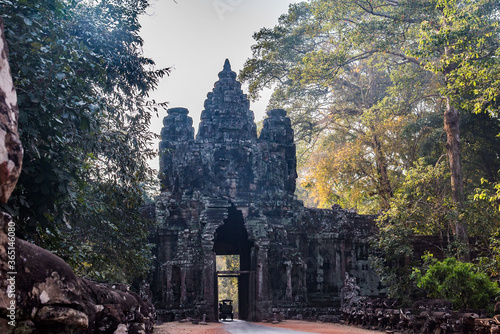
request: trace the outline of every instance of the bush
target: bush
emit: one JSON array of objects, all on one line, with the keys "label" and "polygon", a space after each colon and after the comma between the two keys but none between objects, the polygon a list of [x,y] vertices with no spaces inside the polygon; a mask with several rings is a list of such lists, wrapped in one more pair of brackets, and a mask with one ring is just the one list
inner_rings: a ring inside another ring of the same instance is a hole
[{"label": "bush", "polygon": [[425,290],[429,297],[444,299],[451,301],[455,309],[485,309],[489,302],[496,297],[500,293],[500,289],[497,283],[491,281],[485,273],[478,271],[474,264],[466,262],[462,262],[452,257],[439,262],[430,255],[423,256],[428,268],[423,275],[419,269],[414,269],[412,276],[416,279],[417,286]]}]

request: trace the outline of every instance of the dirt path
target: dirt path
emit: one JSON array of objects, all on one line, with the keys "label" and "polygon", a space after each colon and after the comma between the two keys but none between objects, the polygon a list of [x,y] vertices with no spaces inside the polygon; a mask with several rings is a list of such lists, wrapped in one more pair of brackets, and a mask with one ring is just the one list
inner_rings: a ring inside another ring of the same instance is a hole
[{"label": "dirt path", "polygon": [[269,323],[262,323],[261,325],[272,327],[281,328],[294,329],[292,330],[307,332],[321,334],[375,334],[383,332],[362,329],[355,327],[331,323],[317,322],[313,322],[293,320],[287,320],[274,325]]},{"label": "dirt path", "polygon": [[255,323],[238,320],[233,321],[235,322],[228,322],[224,323],[224,329],[228,331],[232,334],[311,334],[311,332],[298,331],[295,329],[281,328],[273,326],[264,326],[259,323]]},{"label": "dirt path", "polygon": [[[290,334],[294,331],[322,334],[376,334],[382,332],[361,329],[353,327],[330,323],[301,321],[293,320],[287,320],[275,325],[268,323],[254,323],[256,326],[263,327],[261,332],[264,333],[271,332],[264,330],[267,328],[272,328],[291,329]],[[194,325],[190,323],[169,322],[155,327],[154,334],[232,334],[226,329],[232,329],[230,322],[226,327],[224,323],[208,323],[208,325]],[[253,331],[248,333],[253,333]]]},{"label": "dirt path", "polygon": [[154,334],[230,334],[229,332],[224,330],[222,323],[209,323],[206,325],[195,325],[189,322],[182,323],[178,322],[168,322],[163,324],[159,326],[155,326]]}]

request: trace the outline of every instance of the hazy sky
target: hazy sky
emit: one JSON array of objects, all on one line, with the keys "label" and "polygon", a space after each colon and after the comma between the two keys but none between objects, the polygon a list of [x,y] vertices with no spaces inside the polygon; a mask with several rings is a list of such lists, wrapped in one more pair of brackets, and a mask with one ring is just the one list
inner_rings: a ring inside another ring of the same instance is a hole
[{"label": "hazy sky", "polygon": [[[159,67],[173,67],[171,75],[162,80],[158,90],[151,95],[155,100],[161,102],[168,101],[170,107],[187,107],[196,129],[207,93],[211,91],[227,57],[230,61],[233,70],[237,73],[241,70],[246,59],[251,57],[251,46],[255,43],[251,35],[263,27],[273,28],[277,23],[279,16],[287,12],[289,4],[297,1],[281,0],[175,0],[152,0],[152,5],[148,10],[148,15],[141,18],[145,56],[153,59]],[[265,95],[256,103],[251,103],[251,108],[254,112],[257,121],[264,117],[269,94]],[[165,114],[160,115],[160,119],[153,119],[152,131],[159,134]],[[243,87],[244,92],[248,91]]]}]

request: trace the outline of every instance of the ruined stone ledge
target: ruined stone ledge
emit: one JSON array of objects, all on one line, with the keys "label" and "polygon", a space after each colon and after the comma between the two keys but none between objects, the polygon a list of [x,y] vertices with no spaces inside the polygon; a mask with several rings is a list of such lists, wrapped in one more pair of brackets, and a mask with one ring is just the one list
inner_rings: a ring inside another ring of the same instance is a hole
[{"label": "ruined stone ledge", "polygon": [[359,297],[355,303],[343,306],[342,311],[344,319],[342,323],[367,329],[378,330],[384,330],[391,333],[409,334],[418,333],[471,333],[484,334],[497,333],[500,328],[500,315],[493,318],[484,318],[484,311],[479,310],[463,311],[452,311],[450,302],[440,300],[424,300],[416,302],[413,308],[391,308],[386,306],[395,304],[391,299]]}]

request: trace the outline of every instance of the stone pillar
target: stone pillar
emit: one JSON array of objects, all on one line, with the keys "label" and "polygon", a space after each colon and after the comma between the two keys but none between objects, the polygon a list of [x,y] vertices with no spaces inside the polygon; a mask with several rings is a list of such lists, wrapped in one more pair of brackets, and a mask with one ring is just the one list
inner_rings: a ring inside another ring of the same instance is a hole
[{"label": "stone pillar", "polygon": [[268,318],[272,315],[271,310],[271,302],[269,284],[269,273],[268,254],[270,242],[268,239],[261,239],[256,242],[256,290],[257,299],[256,297],[257,311],[255,317],[253,320],[260,321],[265,318]]},{"label": "stone pillar", "polygon": [[267,112],[268,117],[263,120],[263,127],[259,139],[262,144],[266,143],[267,149],[271,159],[276,161],[270,162],[275,165],[273,169],[277,174],[271,176],[270,180],[279,190],[287,193],[293,196],[295,189],[297,176],[296,167],[297,163],[296,158],[296,148],[294,142],[294,135],[290,118],[286,117],[286,111],[282,109],[274,109]]},{"label": "stone pillar", "polygon": [[307,289],[307,264],[306,262],[302,262],[301,266],[302,268],[302,282],[301,291],[303,295],[304,300],[302,300],[306,303],[308,302]]},{"label": "stone pillar", "polygon": [[161,295],[161,304],[156,306],[160,308],[167,308],[167,306],[173,302],[172,279],[172,270],[173,260],[175,256],[175,249],[178,237],[177,231],[169,231],[164,228],[160,228],[157,233],[159,247],[157,247],[156,255],[157,267],[154,273],[153,282],[151,288],[154,295]]},{"label": "stone pillar", "polygon": [[172,266],[171,262],[168,262],[163,265],[163,270],[162,277],[164,280],[162,283],[163,288],[162,295],[163,303],[163,307],[167,307],[173,303],[173,296],[172,283],[171,285],[172,279]]},{"label": "stone pillar", "polygon": [[207,321],[217,321],[217,316],[215,313],[215,285],[215,253],[213,250],[213,240],[210,244],[204,243],[207,241],[205,240],[202,246],[203,252],[203,297],[205,304],[205,308],[203,311],[207,316]]},{"label": "stone pillar", "polygon": [[307,303],[308,299],[307,282],[307,263],[302,259],[298,259],[295,263],[297,270],[297,283],[294,295],[294,302]]},{"label": "stone pillar", "polygon": [[181,281],[180,288],[180,306],[182,307],[184,306],[187,299],[186,279],[186,273],[189,268],[184,267],[186,266],[181,266],[180,269],[180,277]]},{"label": "stone pillar", "polygon": [[161,131],[162,140],[159,145],[159,154],[160,170],[162,190],[174,193],[178,193],[185,189],[189,189],[198,177],[198,161],[189,161],[194,158],[192,155],[192,149],[194,145],[194,131],[192,118],[188,116],[189,111],[185,108],[172,108],[167,111],[168,115],[163,120],[163,127]]},{"label": "stone pillar", "polygon": [[317,274],[316,278],[317,286],[317,291],[323,291],[324,273],[323,267],[324,263],[323,257],[321,255],[318,250],[317,257],[317,268],[316,272]]},{"label": "stone pillar", "polygon": [[284,263],[286,267],[286,277],[287,281],[286,288],[285,296],[285,300],[290,302],[291,301],[293,300],[292,287],[292,265],[293,267],[292,261],[287,261]]}]

